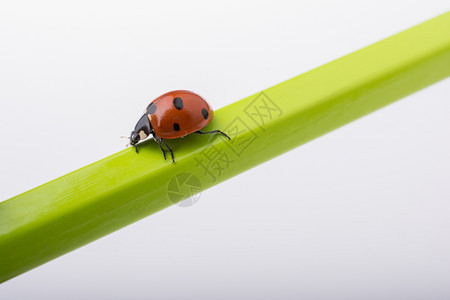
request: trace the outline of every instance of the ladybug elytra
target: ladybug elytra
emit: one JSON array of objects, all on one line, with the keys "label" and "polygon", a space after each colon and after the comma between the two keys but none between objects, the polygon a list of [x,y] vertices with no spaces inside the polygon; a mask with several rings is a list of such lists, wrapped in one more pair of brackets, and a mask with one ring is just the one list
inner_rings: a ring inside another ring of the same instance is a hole
[{"label": "ladybug elytra", "polygon": [[219,133],[229,139],[231,137],[219,130],[204,132],[200,130],[208,125],[212,120],[214,116],[214,112],[208,103],[200,96],[190,91],[184,90],[175,90],[162,95],[151,102],[142,117],[140,118],[130,136],[130,144],[135,147],[137,153],[137,143],[145,139],[151,135],[158,144],[164,155],[164,159],[166,159],[166,154],[163,145],[170,151],[173,162],[175,162],[173,152],[169,145],[166,143],[165,139],[173,139],[183,137],[191,133],[202,134],[200,135]]}]

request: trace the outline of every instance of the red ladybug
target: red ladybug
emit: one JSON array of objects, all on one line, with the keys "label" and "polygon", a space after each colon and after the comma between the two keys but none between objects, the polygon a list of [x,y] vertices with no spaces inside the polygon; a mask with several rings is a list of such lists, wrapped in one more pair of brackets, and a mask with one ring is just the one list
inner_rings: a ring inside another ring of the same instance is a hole
[{"label": "red ladybug", "polygon": [[210,123],[214,116],[214,112],[208,103],[200,96],[190,91],[184,90],[177,90],[166,93],[157,98],[149,104],[143,116],[140,118],[130,136],[130,144],[135,147],[137,153],[137,143],[152,135],[153,139],[158,143],[166,160],[166,154],[162,144],[167,147],[171,153],[173,162],[175,162],[173,152],[164,139],[173,139],[183,137],[191,133],[195,133],[203,135],[208,134],[219,133],[229,139],[228,135],[219,130],[204,132],[200,130]]}]

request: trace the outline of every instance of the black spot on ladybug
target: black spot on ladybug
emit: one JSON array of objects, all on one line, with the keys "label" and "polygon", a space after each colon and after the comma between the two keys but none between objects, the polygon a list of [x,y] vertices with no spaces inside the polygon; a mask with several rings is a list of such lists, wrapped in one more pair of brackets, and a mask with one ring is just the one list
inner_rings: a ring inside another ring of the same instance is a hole
[{"label": "black spot on ladybug", "polygon": [[178,123],[174,123],[173,126],[173,127],[175,131],[179,131],[180,129],[180,125]]},{"label": "black spot on ladybug", "polygon": [[176,97],[173,101],[173,103],[176,109],[181,110],[183,107],[183,101],[180,97]]},{"label": "black spot on ladybug", "polygon": [[151,103],[148,107],[147,112],[150,114],[154,114],[156,111],[156,105],[153,103]]},{"label": "black spot on ladybug", "polygon": [[203,116],[205,120],[207,120],[209,116],[208,110],[204,108],[203,107],[202,111],[201,111]]}]

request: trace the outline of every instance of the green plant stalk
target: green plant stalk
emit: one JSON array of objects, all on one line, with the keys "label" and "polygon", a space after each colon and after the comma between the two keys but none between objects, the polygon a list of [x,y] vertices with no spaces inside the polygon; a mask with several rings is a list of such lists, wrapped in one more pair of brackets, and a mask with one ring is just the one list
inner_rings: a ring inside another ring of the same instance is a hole
[{"label": "green plant stalk", "polygon": [[213,121],[206,129],[222,129],[232,137],[231,142],[218,135],[210,139],[206,136],[188,136],[182,139],[169,141],[176,155],[176,164],[163,160],[159,147],[152,141],[141,143],[137,155],[131,147],[22,194],[0,203],[0,283],[160,210],[187,196],[185,185],[179,194],[175,193],[176,185],[170,185],[176,175],[187,173],[198,179],[203,190],[210,187],[382,107],[392,102],[449,76],[450,72],[450,12],[358,51],[218,110]]}]

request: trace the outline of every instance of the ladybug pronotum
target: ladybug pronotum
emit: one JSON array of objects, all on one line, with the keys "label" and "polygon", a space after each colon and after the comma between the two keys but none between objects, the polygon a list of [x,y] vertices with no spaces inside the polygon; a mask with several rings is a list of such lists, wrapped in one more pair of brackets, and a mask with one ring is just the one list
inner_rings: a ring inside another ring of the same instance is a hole
[{"label": "ladybug pronotum", "polygon": [[214,112],[208,103],[200,96],[190,91],[182,90],[176,90],[164,94],[157,98],[149,104],[143,116],[140,118],[130,136],[130,144],[135,147],[137,153],[137,143],[145,139],[151,135],[158,144],[164,155],[164,159],[166,159],[166,154],[163,145],[170,151],[173,163],[175,161],[173,151],[164,139],[173,139],[183,137],[189,134],[194,133],[203,135],[219,133],[229,139],[231,137],[219,130],[204,132],[200,130],[210,123],[214,116]]}]

